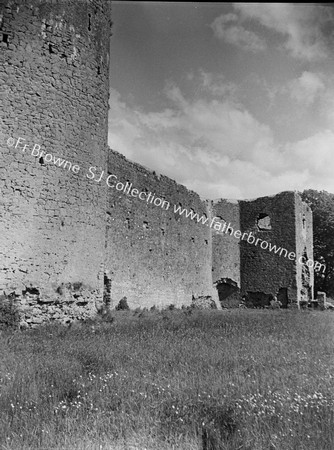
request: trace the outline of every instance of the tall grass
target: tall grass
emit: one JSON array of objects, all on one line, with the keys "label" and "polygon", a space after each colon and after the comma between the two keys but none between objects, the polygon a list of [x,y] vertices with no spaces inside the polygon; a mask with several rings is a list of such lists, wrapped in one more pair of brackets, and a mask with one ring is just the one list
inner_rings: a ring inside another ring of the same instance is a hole
[{"label": "tall grass", "polygon": [[54,326],[14,333],[3,333],[0,338],[0,446],[1,450],[18,449],[71,449],[210,450],[330,450],[334,449],[333,390],[334,362],[333,354],[334,316],[330,312],[264,311],[255,310],[221,311],[171,310],[147,312],[114,311],[109,322],[86,323],[81,328]]}]

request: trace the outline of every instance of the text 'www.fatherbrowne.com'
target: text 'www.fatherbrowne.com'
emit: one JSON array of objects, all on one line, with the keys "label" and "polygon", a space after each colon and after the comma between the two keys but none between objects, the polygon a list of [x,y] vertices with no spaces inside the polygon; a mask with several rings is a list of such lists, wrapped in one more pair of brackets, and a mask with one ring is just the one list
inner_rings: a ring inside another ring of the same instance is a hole
[{"label": "text 'www.fatherbrowne.com'", "polygon": [[[290,260],[296,260],[296,252],[290,252],[286,249],[254,236],[251,231],[242,233],[241,231],[233,228],[229,222],[228,224],[217,217],[210,219],[205,215],[200,215],[192,210],[189,211],[180,205],[174,205],[174,213],[178,213],[180,216],[184,216],[201,224],[208,226],[213,229],[219,234],[224,234],[233,235],[236,239],[245,240],[249,244],[259,245],[263,250],[268,250],[280,256],[286,257]],[[323,272],[327,269],[325,265],[311,259],[307,259],[303,256],[300,256],[297,261],[301,264],[305,264],[309,267],[313,267],[317,271],[321,271]]]}]

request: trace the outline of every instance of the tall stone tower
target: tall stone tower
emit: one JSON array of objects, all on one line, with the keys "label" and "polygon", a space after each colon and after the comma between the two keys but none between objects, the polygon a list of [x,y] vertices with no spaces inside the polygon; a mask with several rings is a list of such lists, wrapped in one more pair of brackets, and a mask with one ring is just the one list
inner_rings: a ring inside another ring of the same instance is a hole
[{"label": "tall stone tower", "polygon": [[105,168],[107,159],[107,133],[109,86],[109,52],[111,32],[111,17],[110,4],[104,0],[0,0],[0,144],[1,148],[0,161],[0,292],[34,296],[36,301],[57,295],[62,296],[67,289],[73,298],[73,291],[93,292],[96,298],[102,298],[103,286],[103,268],[100,263],[104,261],[106,192],[105,185],[89,180],[86,175],[90,166]]},{"label": "tall stone tower", "polygon": [[221,199],[213,204],[213,209],[216,219],[226,224],[222,233],[213,231],[213,265],[212,275],[218,291],[219,298],[223,306],[237,305],[243,297],[247,299],[248,305],[261,306],[268,306],[275,296],[281,302],[283,307],[298,307],[308,304],[313,298],[314,268],[319,269],[320,263],[313,262],[313,239],[312,212],[308,205],[304,203],[298,193],[288,191],[272,196],[234,202]]},{"label": "tall stone tower", "polygon": [[249,201],[240,201],[240,221],[242,232],[252,233],[248,242],[244,241],[240,244],[241,277],[241,292],[246,295],[256,304],[262,304],[269,295],[275,295],[284,307],[299,307],[313,300],[314,271],[313,250],[313,237],[312,214],[310,207],[304,203],[298,193],[286,191],[271,197],[264,197]]}]

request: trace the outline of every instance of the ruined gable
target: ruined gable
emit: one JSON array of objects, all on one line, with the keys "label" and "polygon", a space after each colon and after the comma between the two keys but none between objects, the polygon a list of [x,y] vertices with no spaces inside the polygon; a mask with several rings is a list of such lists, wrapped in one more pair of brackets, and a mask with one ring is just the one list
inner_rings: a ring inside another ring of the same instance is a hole
[{"label": "ruined gable", "polygon": [[[269,305],[271,299],[276,296],[282,302],[283,306],[299,306],[303,299],[307,302],[313,299],[313,267],[306,266],[306,260],[301,259],[305,247],[308,253],[307,258],[311,263],[313,256],[313,245],[312,214],[309,207],[303,202],[298,194],[294,192],[283,192],[275,196],[265,197],[249,201],[240,201],[240,221],[243,232],[253,233],[255,243],[251,244],[242,241],[240,248],[241,268],[241,286],[242,294],[248,296],[253,301]],[[308,279],[304,281],[305,294],[302,294],[302,269],[303,265],[307,267],[309,274]]]}]

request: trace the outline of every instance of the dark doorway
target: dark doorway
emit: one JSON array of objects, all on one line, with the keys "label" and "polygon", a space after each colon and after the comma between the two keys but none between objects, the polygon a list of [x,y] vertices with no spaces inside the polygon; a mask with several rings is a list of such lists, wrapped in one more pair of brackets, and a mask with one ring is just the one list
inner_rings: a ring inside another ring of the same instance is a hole
[{"label": "dark doorway", "polygon": [[270,301],[272,300],[273,296],[273,295],[269,293],[259,292],[253,292],[247,291],[246,302],[247,306],[257,308],[262,308],[270,306]]},{"label": "dark doorway", "polygon": [[226,308],[237,307],[240,302],[240,290],[236,282],[229,278],[224,278],[216,282],[216,286],[218,293],[219,299],[221,306]]},{"label": "dark doorway", "polygon": [[282,306],[281,307],[286,309],[287,308],[288,308],[289,299],[288,296],[288,289],[286,288],[280,288],[277,295],[277,300],[281,302]]}]

